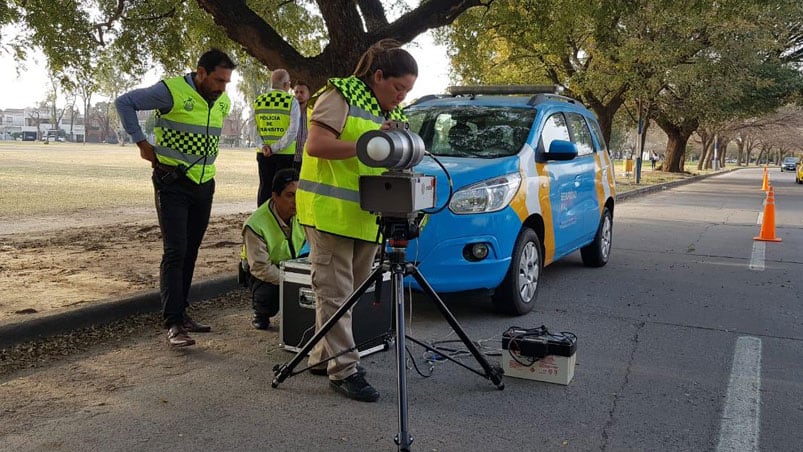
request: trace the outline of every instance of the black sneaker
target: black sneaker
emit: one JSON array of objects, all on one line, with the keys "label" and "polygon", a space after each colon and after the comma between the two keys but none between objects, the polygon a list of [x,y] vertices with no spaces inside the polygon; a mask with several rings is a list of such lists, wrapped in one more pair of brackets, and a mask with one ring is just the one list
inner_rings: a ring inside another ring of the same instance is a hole
[{"label": "black sneaker", "polygon": [[270,326],[270,318],[267,316],[259,314],[255,314],[252,320],[252,326],[256,329],[263,330],[267,330]]},{"label": "black sneaker", "polygon": [[[320,368],[310,368],[309,371],[312,375],[320,376],[324,376],[328,375],[326,367]],[[364,376],[367,374],[367,370],[359,364],[357,364],[356,369],[356,374]]]},{"label": "black sneaker", "polygon": [[380,396],[379,392],[366,381],[364,376],[356,373],[342,380],[330,380],[330,386],[336,391],[354,400],[368,402],[374,402],[378,400]]}]

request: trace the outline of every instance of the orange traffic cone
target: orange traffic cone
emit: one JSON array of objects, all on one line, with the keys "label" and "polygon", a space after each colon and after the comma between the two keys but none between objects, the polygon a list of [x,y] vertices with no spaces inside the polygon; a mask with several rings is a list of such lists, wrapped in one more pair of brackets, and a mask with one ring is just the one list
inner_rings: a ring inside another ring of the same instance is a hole
[{"label": "orange traffic cone", "polygon": [[765,166],[763,171],[763,175],[762,190],[766,192],[767,190],[768,192],[769,185],[769,181],[768,170],[766,166]]},{"label": "orange traffic cone", "polygon": [[782,239],[775,236],[775,201],[774,188],[770,185],[768,189],[764,209],[760,234],[758,237],[754,237],[754,240],[780,242]]}]

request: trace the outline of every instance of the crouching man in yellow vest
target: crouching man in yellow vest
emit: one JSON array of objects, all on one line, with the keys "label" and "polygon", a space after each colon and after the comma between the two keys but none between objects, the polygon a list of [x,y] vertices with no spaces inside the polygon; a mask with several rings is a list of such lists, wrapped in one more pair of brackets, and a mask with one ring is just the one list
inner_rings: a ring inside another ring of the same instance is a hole
[{"label": "crouching man in yellow vest", "polygon": [[[316,100],[310,118],[310,126],[304,153],[297,199],[299,221],[304,225],[310,245],[312,286],[316,297],[316,328],[320,329],[370,273],[378,247],[378,228],[376,216],[360,209],[358,183],[360,175],[381,174],[385,169],[367,167],[356,158],[356,141],[365,132],[389,127],[389,120],[403,121],[405,117],[399,105],[414,85],[418,72],[416,60],[395,41],[383,40],[370,47],[361,58],[353,76],[340,79],[330,79],[325,90]],[[310,352],[309,363],[313,374],[328,375],[331,388],[354,400],[372,402],[378,400],[380,394],[364,378],[365,370],[358,365],[359,355],[355,348],[351,314],[346,312]]]},{"label": "crouching man in yellow vest", "polygon": [[247,284],[252,295],[252,304],[254,311],[252,324],[256,329],[265,330],[270,326],[270,318],[278,313],[280,305],[279,294],[280,262],[296,258],[305,243],[304,230],[297,220],[295,198],[299,177],[296,169],[281,169],[276,173],[272,182],[272,191],[271,198],[252,213],[245,223],[242,232],[243,238],[242,261],[248,273]]}]

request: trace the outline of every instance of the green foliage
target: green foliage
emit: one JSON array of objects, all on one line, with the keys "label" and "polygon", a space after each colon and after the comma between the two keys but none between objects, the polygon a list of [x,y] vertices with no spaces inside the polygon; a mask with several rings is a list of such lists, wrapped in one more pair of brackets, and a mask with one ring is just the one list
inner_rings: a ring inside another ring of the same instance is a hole
[{"label": "green foliage", "polygon": [[0,25],[12,25],[22,31],[26,38],[18,43],[15,52],[39,47],[47,57],[52,71],[65,74],[92,73],[99,55],[109,55],[124,72],[137,75],[147,68],[159,66],[169,75],[193,69],[199,55],[210,47],[220,48],[248,66],[252,58],[270,69],[282,67],[288,70],[293,78],[305,79],[313,89],[321,86],[328,77],[349,75],[361,56],[372,44],[386,38],[393,38],[403,44],[411,41],[420,33],[449,24],[470,8],[491,3],[495,0],[421,0],[416,8],[410,8],[404,0],[48,0],[16,0],[6,9],[0,9]]},{"label": "green foliage", "polygon": [[[58,0],[28,0],[0,4],[0,25],[11,24],[20,28],[22,35],[16,46],[22,58],[25,49],[38,48],[44,52],[53,71],[74,71],[77,66],[92,66],[97,55],[105,54],[116,60],[122,70],[135,74],[142,72],[156,62],[168,73],[180,73],[193,68],[199,55],[210,47],[220,48],[242,59],[247,58],[245,51],[228,37],[225,30],[214,22],[213,17],[199,7],[198,2],[183,0],[134,0],[123,2],[116,0]],[[304,55],[314,55],[321,51],[326,42],[322,17],[314,12],[314,1],[253,0],[248,3],[250,7],[261,14],[265,21],[277,30],[282,30],[282,37]]]},{"label": "green foliage", "polygon": [[624,102],[634,105],[639,99],[665,124],[680,128],[695,124],[715,123],[762,114],[773,110],[801,92],[800,63],[803,59],[803,5],[799,0],[733,0],[726,2],[710,0],[601,0],[582,2],[567,0],[495,2],[487,9],[473,9],[461,16],[440,38],[441,42],[453,42],[452,61],[455,78],[471,83],[539,83],[547,81],[565,86],[569,94],[579,98],[598,114],[604,128],[613,126],[615,113]]}]

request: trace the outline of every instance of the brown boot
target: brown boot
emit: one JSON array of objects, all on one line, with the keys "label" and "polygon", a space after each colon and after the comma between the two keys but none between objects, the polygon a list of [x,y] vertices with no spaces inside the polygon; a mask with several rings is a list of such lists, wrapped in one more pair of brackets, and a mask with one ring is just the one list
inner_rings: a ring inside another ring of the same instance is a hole
[{"label": "brown boot", "polygon": [[193,320],[189,315],[185,314],[184,317],[183,327],[187,332],[200,333],[205,333],[211,331],[211,326],[207,325],[201,324]]},{"label": "brown boot", "polygon": [[180,325],[172,325],[168,330],[167,336],[168,344],[172,347],[182,347],[194,345],[195,341],[188,335],[186,330]]}]

